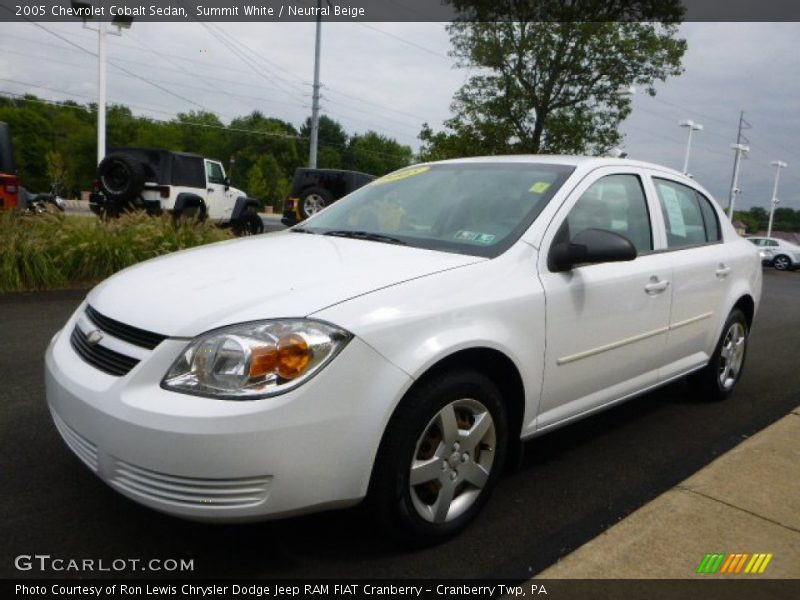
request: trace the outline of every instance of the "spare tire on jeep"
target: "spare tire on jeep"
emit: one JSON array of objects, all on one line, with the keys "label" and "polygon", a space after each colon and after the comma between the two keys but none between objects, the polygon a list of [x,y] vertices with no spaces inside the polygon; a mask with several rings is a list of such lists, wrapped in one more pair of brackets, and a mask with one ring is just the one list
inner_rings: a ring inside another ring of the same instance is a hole
[{"label": "spare tire on jeep", "polygon": [[98,180],[100,188],[108,200],[114,203],[126,203],[134,199],[142,192],[145,182],[145,165],[134,156],[123,153],[112,153],[105,157],[98,166]]}]

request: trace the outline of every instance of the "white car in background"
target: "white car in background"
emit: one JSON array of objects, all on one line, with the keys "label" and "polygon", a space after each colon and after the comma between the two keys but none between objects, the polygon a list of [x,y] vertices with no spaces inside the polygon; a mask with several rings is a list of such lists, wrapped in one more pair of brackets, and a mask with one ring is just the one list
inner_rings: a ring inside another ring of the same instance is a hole
[{"label": "white car in background", "polygon": [[[353,505],[367,498],[381,525],[405,541],[430,544],[461,531],[485,505],[505,462],[521,450],[521,442],[690,374],[698,394],[711,401],[726,398],[742,375],[749,333],[760,301],[762,278],[757,248],[738,236],[709,194],[693,180],[670,169],[628,160],[547,156],[519,156],[455,160],[414,166],[375,180],[289,231],[182,251],[128,268],[95,287],[51,343],[46,354],[47,399],[56,425],[67,445],[93,472],[126,497],[165,513],[203,521],[251,521]],[[296,266],[275,277],[274,261],[242,260],[242,256],[287,258]]]},{"label": "white car in background", "polygon": [[745,238],[760,249],[762,258],[777,269],[783,271],[797,269],[800,265],[800,246],[778,238],[768,237],[759,237],[753,236]]}]

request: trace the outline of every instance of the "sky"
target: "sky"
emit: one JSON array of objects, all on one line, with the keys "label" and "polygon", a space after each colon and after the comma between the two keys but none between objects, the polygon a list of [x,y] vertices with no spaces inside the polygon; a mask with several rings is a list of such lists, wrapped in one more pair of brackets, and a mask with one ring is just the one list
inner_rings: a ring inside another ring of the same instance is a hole
[{"label": "sky", "polygon": [[[800,34],[800,23],[685,23],[679,34],[689,42],[682,75],[657,84],[655,98],[639,90],[633,97],[633,113],[620,127],[626,138],[622,146],[630,157],[682,169],[688,132],[677,124],[687,118],[705,127],[693,136],[689,172],[727,207],[733,167],[733,149],[741,109],[752,128],[745,130],[751,151],[742,163],[736,208],[769,207],[775,170],[770,161],[783,159],[789,167],[782,170],[778,195],[782,205],[800,210]],[[256,110],[300,126],[310,113],[314,47],[314,23],[134,23],[131,29],[108,38],[108,102],[128,104],[135,113],[162,120],[189,110],[211,110],[225,122]],[[324,23],[322,37],[322,113],[340,121],[350,134],[374,129],[418,150],[417,136],[424,121],[438,129],[449,116],[452,96],[471,74],[454,66],[448,36],[443,23]],[[13,24],[0,22],[0,94],[33,94],[49,100],[97,101],[97,34],[76,23]]]}]

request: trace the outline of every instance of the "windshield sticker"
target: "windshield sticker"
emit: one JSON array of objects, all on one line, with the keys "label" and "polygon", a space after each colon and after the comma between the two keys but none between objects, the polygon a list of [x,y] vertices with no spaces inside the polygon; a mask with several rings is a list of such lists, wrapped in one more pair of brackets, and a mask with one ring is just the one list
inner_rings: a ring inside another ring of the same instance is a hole
[{"label": "windshield sticker", "polygon": [[421,167],[413,168],[389,174],[374,181],[373,183],[379,185],[393,182],[408,178],[425,172],[429,170],[430,166],[423,166]]},{"label": "windshield sticker", "polygon": [[481,244],[490,244],[495,240],[496,236],[491,234],[475,232],[464,230],[460,230],[455,235],[455,239],[461,241],[468,241]]},{"label": "windshield sticker", "polygon": [[533,184],[529,190],[529,192],[539,194],[543,194],[552,185],[547,182],[540,181]]}]

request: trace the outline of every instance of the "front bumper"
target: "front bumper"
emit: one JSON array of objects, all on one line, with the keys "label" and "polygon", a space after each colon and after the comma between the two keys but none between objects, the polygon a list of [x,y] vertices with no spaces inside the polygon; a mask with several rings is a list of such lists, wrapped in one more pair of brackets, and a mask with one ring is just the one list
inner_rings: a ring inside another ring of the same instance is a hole
[{"label": "front bumper", "polygon": [[195,520],[216,521],[251,521],[356,504],[366,493],[374,459],[384,427],[396,403],[411,383],[411,378],[358,339],[353,339],[323,371],[294,391],[257,401],[226,401],[180,394],[162,389],[158,383],[186,344],[186,340],[166,339],[123,378],[101,372],[82,360],[68,342],[76,317],[52,340],[46,355],[46,395],[53,419],[65,442],[88,467],[113,488],[137,502],[163,512]]}]

